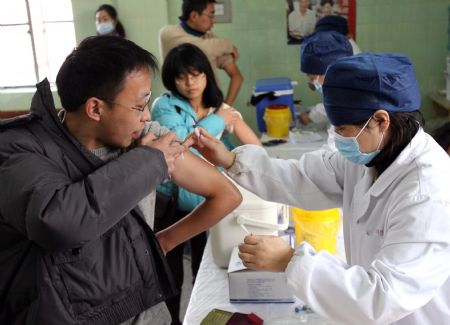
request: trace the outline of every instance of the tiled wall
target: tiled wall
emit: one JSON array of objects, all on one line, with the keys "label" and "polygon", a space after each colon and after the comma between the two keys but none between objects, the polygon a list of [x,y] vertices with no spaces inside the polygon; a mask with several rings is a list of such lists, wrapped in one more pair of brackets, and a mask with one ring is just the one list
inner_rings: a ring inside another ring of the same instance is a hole
[{"label": "tiled wall", "polygon": [[449,12],[450,0],[358,0],[357,26],[358,30],[358,43],[365,51],[376,52],[400,52],[406,54],[412,61],[415,67],[421,90],[423,111],[427,119],[431,118],[431,103],[427,95],[431,91],[445,88],[444,72],[448,38],[447,33],[449,26]]},{"label": "tiled wall", "polygon": [[[421,89],[423,109],[427,117],[431,117],[431,104],[426,94],[431,90],[444,88],[443,70],[447,53],[448,8],[450,4],[450,0],[357,0],[357,43],[364,52],[400,52],[409,56],[415,65]],[[285,76],[298,81],[299,85],[295,87],[295,99],[301,99],[306,107],[320,101],[320,96],[305,87],[306,78],[299,70],[299,45],[286,45],[286,0],[232,0],[232,24],[216,24],[214,30],[218,35],[232,39],[242,54],[238,64],[245,78],[244,84],[235,105],[242,113],[251,126],[256,126],[254,108],[247,104],[252,92],[252,87],[257,79],[276,76]],[[157,36],[160,27],[168,23],[176,23],[181,10],[181,0],[116,0],[110,2],[117,8],[122,21],[126,28],[129,38],[159,56]],[[73,0],[77,39],[94,34],[94,11],[103,0]],[[15,103],[6,95],[0,94],[0,109],[28,108],[30,94]],[[160,81],[156,79],[154,87],[155,95],[163,91]],[[226,76],[222,74],[223,83],[226,88]]]},{"label": "tiled wall", "polygon": [[[450,0],[357,0],[357,43],[363,52],[400,52],[410,57],[415,67],[421,88],[423,112],[427,118],[431,118],[431,103],[427,96],[428,91],[445,88],[443,73],[447,51],[448,8],[450,4]],[[233,24],[217,24],[215,28],[216,33],[234,40],[241,53],[241,58],[238,62],[246,79],[238,102],[246,114],[247,119],[254,118],[253,113],[245,104],[251,93],[251,88],[257,78],[270,76],[286,76],[299,81],[299,85],[295,89],[295,99],[302,99],[306,106],[314,105],[321,97],[305,88],[305,76],[299,72],[299,47],[294,45],[286,45],[285,36],[285,0],[256,0],[238,1],[233,1]]]}]

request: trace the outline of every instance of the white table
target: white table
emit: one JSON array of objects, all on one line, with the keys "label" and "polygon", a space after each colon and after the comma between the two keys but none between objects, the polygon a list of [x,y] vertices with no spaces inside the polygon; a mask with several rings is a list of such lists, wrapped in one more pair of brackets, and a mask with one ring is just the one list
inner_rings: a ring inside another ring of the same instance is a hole
[{"label": "white table", "polygon": [[[292,143],[288,138],[284,138],[287,142],[283,144],[280,144],[272,146],[264,146],[269,155],[273,157],[285,159],[299,159],[302,154],[308,152],[320,149],[326,144],[328,135],[326,131],[322,131],[318,132],[314,132],[322,139],[314,141],[308,141],[296,143]],[[263,142],[275,139],[268,136],[264,132],[261,137],[261,142]]]},{"label": "white table", "polygon": [[215,308],[232,312],[253,313],[264,319],[264,325],[286,325],[293,324],[320,325],[329,325],[334,324],[320,318],[317,314],[304,312],[305,311],[296,312],[295,309],[304,305],[299,299],[294,303],[290,303],[270,304],[266,303],[260,304],[233,304],[229,302],[229,296],[227,270],[218,267],[213,260],[210,241],[208,240],[188,306],[183,323],[185,325],[199,325],[209,312]]},{"label": "white table", "polygon": [[[263,318],[265,325],[283,325],[296,324],[319,325],[333,324],[322,319],[314,313],[296,312],[295,309],[304,305],[298,298],[295,303],[265,304],[234,304],[230,303],[229,298],[228,277],[226,269],[219,268],[214,262],[209,238],[205,250],[183,323],[186,325],[199,325],[201,322],[212,309],[221,309],[232,312],[254,313]],[[287,143],[265,148],[268,152],[270,156],[287,159],[298,159],[303,153],[319,149],[326,143],[327,133],[323,131],[319,133],[323,140],[310,142],[294,144],[288,141]],[[272,139],[263,134],[260,140],[265,141]],[[343,249],[342,242],[338,242],[338,251]]]}]

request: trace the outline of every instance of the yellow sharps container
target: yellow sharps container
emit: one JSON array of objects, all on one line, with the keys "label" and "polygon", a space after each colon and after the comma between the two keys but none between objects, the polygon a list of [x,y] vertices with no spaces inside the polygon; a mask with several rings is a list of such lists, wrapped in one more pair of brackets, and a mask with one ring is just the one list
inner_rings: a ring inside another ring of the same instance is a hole
[{"label": "yellow sharps container", "polygon": [[267,130],[267,135],[271,137],[278,138],[283,138],[288,137],[289,133],[289,126],[292,122],[291,113],[289,106],[285,105],[272,105],[266,107],[263,118],[265,122]]},{"label": "yellow sharps container", "polygon": [[294,222],[296,239],[296,244],[306,241],[312,245],[317,252],[324,249],[331,253],[335,253],[336,251],[337,236],[339,231],[340,223],[340,213],[338,208],[326,210],[305,210],[293,207],[291,210],[291,216]]}]

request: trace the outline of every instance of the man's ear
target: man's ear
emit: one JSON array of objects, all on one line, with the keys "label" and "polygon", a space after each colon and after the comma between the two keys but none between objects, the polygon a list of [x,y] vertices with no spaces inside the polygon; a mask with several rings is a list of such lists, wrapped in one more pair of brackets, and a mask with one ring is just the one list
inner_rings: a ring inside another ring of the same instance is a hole
[{"label": "man's ear", "polygon": [[199,13],[194,10],[190,12],[189,16],[189,20],[194,22],[198,19],[199,15]]},{"label": "man's ear", "polygon": [[97,122],[100,121],[101,116],[102,112],[104,109],[104,102],[95,97],[91,97],[85,102],[84,107],[87,117]]}]

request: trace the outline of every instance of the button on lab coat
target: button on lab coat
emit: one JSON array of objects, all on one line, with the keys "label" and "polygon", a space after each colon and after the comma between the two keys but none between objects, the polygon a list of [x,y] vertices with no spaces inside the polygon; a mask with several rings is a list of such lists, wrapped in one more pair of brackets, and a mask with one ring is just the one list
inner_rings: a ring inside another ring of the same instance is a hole
[{"label": "button on lab coat", "polygon": [[346,160],[338,152],[318,151],[305,154],[298,160],[284,160],[269,158],[264,149],[249,145],[235,149],[237,156],[235,163],[228,171],[229,175],[242,186],[253,191],[266,200],[275,201],[311,210],[342,207],[346,263],[324,251],[316,252],[307,242],[299,245],[286,270],[288,282],[297,296],[323,317],[346,324],[400,324],[404,325],[450,324],[450,158],[430,136],[420,130],[391,165],[375,180],[374,169],[354,164]]}]

